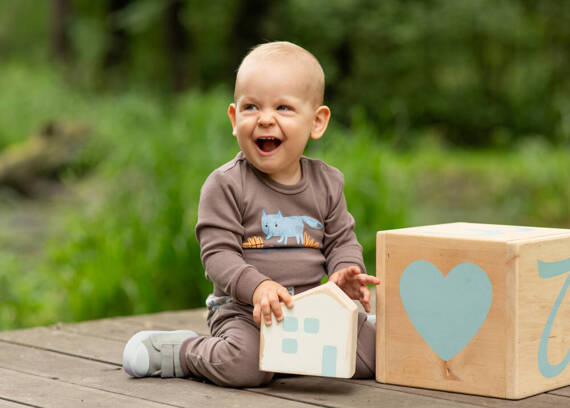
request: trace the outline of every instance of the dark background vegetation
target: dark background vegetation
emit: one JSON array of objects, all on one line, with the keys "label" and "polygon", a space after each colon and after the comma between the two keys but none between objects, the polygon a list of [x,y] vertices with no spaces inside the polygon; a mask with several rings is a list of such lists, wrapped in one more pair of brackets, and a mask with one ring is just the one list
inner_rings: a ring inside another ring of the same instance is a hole
[{"label": "dark background vegetation", "polygon": [[88,142],[71,164],[54,174],[58,185],[29,195],[8,186],[0,189],[0,329],[116,315],[201,306],[212,286],[204,278],[193,230],[200,185],[211,170],[233,157],[237,151],[224,110],[231,99],[235,68],[251,46],[268,40],[289,40],[307,48],[321,61],[327,77],[326,102],[332,108],[334,120],[325,139],[309,146],[306,154],[326,160],[345,172],[347,202],[355,218],[369,273],[374,273],[374,237],[377,230],[441,222],[466,221],[570,228],[570,1],[487,0],[455,1],[433,0],[288,0],[279,2],[256,0],[44,0],[0,1],[0,155],[39,132],[49,121],[69,130],[84,124],[89,130]]}]

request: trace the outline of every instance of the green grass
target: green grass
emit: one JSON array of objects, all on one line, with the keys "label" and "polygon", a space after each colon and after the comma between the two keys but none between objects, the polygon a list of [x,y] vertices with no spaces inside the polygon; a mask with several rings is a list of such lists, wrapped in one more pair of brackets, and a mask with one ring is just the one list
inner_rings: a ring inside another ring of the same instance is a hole
[{"label": "green grass", "polygon": [[402,155],[397,166],[406,168],[415,183],[411,204],[414,209],[409,218],[411,224],[429,224],[461,219],[465,221],[504,224],[570,228],[570,151],[552,149],[536,141],[527,141],[509,150],[501,151],[424,150]]},{"label": "green grass", "polygon": [[194,231],[200,186],[212,168],[230,158],[236,153],[221,138],[229,133],[227,125],[216,118],[217,112],[224,112],[226,108],[225,95],[213,93],[205,96],[190,94],[177,100],[174,110],[170,112],[160,109],[158,103],[141,103],[139,98],[115,99],[101,132],[108,132],[105,158],[98,167],[96,176],[104,181],[104,198],[87,214],[81,211],[73,217],[69,225],[70,235],[61,242],[53,246],[51,259],[56,265],[52,269],[64,269],[65,273],[60,282],[69,298],[69,319],[82,319],[108,315],[150,312],[166,308],[186,308],[202,306],[205,296],[211,291],[211,284],[205,280]]},{"label": "green grass", "polygon": [[[121,94],[84,94],[68,87],[51,70],[8,64],[0,67],[0,148],[32,134],[47,118],[87,122],[91,128],[90,142],[78,162],[64,177],[64,181],[83,197],[51,234],[46,250],[32,255],[11,250],[9,245],[0,246],[0,329],[4,329],[67,321],[201,306],[212,285],[204,278],[194,231],[200,187],[210,171],[235,156],[238,149],[225,113],[231,94],[226,88],[206,93],[188,93],[175,98],[164,99],[138,91]],[[382,142],[384,135],[377,135],[364,120],[358,120],[352,129],[343,129],[333,123],[324,138],[309,145],[307,154],[325,160],[345,173],[347,203],[356,221],[356,228],[369,273],[374,273],[375,235],[377,230],[443,222],[464,221],[543,226],[570,227],[570,153],[566,150],[555,150],[533,140],[506,151],[459,151],[427,143],[405,152],[395,150]]]}]

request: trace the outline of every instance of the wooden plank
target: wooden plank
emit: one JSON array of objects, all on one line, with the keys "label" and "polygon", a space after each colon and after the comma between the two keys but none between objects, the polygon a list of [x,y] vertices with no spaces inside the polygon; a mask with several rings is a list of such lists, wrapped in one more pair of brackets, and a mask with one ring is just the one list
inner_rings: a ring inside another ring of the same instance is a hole
[{"label": "wooden plank", "polygon": [[[181,324],[176,327],[176,323],[172,323],[168,318],[164,321],[159,317],[150,320],[147,315],[132,317],[123,320],[118,318],[89,321],[71,324],[65,323],[58,323],[55,328],[68,332],[83,334],[114,340],[125,341],[125,333],[133,334],[141,330],[172,330],[173,328],[193,330],[202,335],[209,335],[209,330],[201,313],[194,313],[189,319],[185,319],[186,324]],[[173,320],[176,322],[179,320],[176,316]]]},{"label": "wooden plank", "polygon": [[[329,407],[357,407],[361,408],[382,406],[394,408],[417,407],[434,408],[457,407],[472,407],[472,404],[447,401],[438,398],[399,392],[393,390],[376,388],[353,381],[319,377],[294,376],[296,377],[278,378],[267,387],[255,389],[255,392],[308,402],[314,404]],[[368,383],[376,383],[372,379]]]},{"label": "wooden plank", "polygon": [[[554,390],[550,391],[549,394],[559,395],[561,396],[570,397],[570,386],[566,386],[568,387],[561,388]],[[570,401],[569,404],[570,406]]]},{"label": "wooden plank", "polygon": [[350,380],[360,383],[366,384],[372,387],[392,390],[404,393],[418,395],[428,396],[452,402],[471,404],[477,406],[495,408],[511,407],[516,408],[545,408],[558,407],[567,405],[566,399],[562,396],[543,394],[519,400],[511,400],[450,392],[426,389],[377,383],[366,380]]},{"label": "wooden plank", "polygon": [[207,314],[207,308],[179,311],[171,311],[158,313],[96,320],[69,324],[65,323],[58,323],[57,328],[65,331],[88,334],[94,336],[118,340],[125,340],[124,336],[124,332],[134,333],[141,330],[171,330],[176,329],[193,330],[202,335],[209,335],[209,329],[206,322]]},{"label": "wooden plank", "polygon": [[[74,355],[115,364],[122,365],[122,352],[126,341],[134,334],[139,331],[151,328],[168,330],[176,328],[180,320],[198,319],[197,313],[166,313],[155,316],[151,319],[147,316],[141,316],[125,318],[126,324],[120,319],[109,319],[73,324],[59,324],[49,327],[42,327],[4,332],[0,332],[0,341],[5,341]],[[163,325],[157,328],[156,322]]]},{"label": "wooden plank", "polygon": [[57,379],[61,378],[70,381],[70,378],[87,378],[95,373],[100,373],[107,376],[109,372],[122,370],[116,364],[112,364],[89,360],[31,347],[6,343],[0,343],[0,368],[8,369],[20,372],[42,376],[46,378]]},{"label": "wooden plank", "polygon": [[111,363],[118,365],[122,365],[122,351],[124,346],[124,342],[95,337],[63,331],[56,328],[39,327],[38,328],[19,330],[8,332],[0,332],[0,341],[9,342],[15,344],[25,345],[91,359]]},{"label": "wooden plank", "polygon": [[0,408],[20,408],[29,407],[31,406],[27,404],[25,405],[12,401],[4,399],[3,400],[1,396],[0,399]]},{"label": "wooden plank", "polygon": [[[20,373],[67,384],[75,385],[80,389],[89,388],[158,403],[167,404],[175,406],[210,407],[215,408],[227,406],[246,407],[292,408],[306,405],[268,396],[230,388],[223,388],[197,381],[185,379],[172,379],[150,378],[136,379],[128,377],[120,368],[113,365],[79,358],[29,347],[4,343],[0,345],[0,367],[11,372]],[[5,393],[0,390],[0,397],[7,397]],[[120,406],[116,404],[110,406]]]},{"label": "wooden plank", "polygon": [[141,324],[131,321],[124,322],[114,319],[99,320],[83,322],[75,324],[63,323],[59,323],[51,328],[51,329],[65,332],[91,336],[114,341],[125,342],[125,333],[133,334],[141,330],[168,330],[168,328],[150,324]]},{"label": "wooden plank", "polygon": [[[287,380],[275,382],[265,389],[248,389],[252,397],[256,394],[261,394],[267,396],[275,396],[289,400],[313,404],[322,404],[333,407],[353,407],[356,400],[362,406],[377,406],[378,401],[390,401],[393,405],[402,407],[411,406],[441,407],[452,406],[447,401],[430,396],[406,394],[391,390],[384,390],[352,382],[334,384],[334,380],[317,377],[296,377]],[[27,331],[18,331],[27,333],[27,338],[18,338],[18,340],[35,347],[41,347],[45,344],[51,349],[56,349],[74,356],[81,355],[88,358],[95,358],[100,361],[106,361],[117,366],[121,364],[122,357],[120,351],[123,343],[100,338],[59,331],[55,329],[49,330],[32,329]],[[124,388],[149,382],[152,393],[160,393],[170,394],[169,387],[177,387],[173,383],[184,381],[188,384],[188,380],[175,380],[165,381],[155,378],[131,379],[120,370],[108,369],[105,375],[97,375],[90,384],[94,386],[102,383],[106,389]],[[227,389],[208,385],[207,393],[217,395]],[[120,345],[120,349],[108,351],[109,343],[115,343]],[[20,359],[25,362],[41,360],[38,358],[28,357]],[[87,342],[88,346],[83,346],[80,353],[77,346],[78,342]],[[47,371],[53,364],[49,364],[40,370],[38,374]],[[36,349],[37,352],[46,353],[40,349]],[[195,386],[200,382],[190,382]],[[65,339],[55,345],[57,340]],[[468,406],[466,403],[458,406]],[[8,344],[4,346],[17,346]],[[74,357],[74,360],[82,361]],[[137,389],[137,393],[143,390]],[[7,355],[11,353],[1,353]],[[41,358],[46,359],[45,355]]]},{"label": "wooden plank", "polygon": [[64,408],[81,406],[92,407],[109,406],[163,408],[167,405],[152,402],[139,398],[128,397],[121,395],[65,383],[56,380],[48,379],[0,368],[0,394],[4,398],[35,406]]},{"label": "wooden plank", "polygon": [[169,311],[157,313],[126,317],[127,321],[146,322],[176,329],[188,329],[197,331],[198,333],[209,334],[209,329],[206,321],[208,312],[206,308],[199,308],[201,309],[196,309],[176,311]]}]

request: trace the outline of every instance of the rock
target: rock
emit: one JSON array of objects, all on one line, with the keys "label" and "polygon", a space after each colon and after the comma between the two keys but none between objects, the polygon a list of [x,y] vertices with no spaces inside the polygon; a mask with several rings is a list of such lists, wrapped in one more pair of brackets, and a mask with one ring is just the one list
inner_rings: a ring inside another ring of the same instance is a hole
[{"label": "rock", "polygon": [[88,125],[59,121],[50,121],[44,125],[40,132],[26,140],[9,146],[0,153],[0,186],[7,186],[26,196],[36,196],[53,189],[53,185],[58,183],[57,175],[76,160],[80,151],[87,139],[89,132]]}]

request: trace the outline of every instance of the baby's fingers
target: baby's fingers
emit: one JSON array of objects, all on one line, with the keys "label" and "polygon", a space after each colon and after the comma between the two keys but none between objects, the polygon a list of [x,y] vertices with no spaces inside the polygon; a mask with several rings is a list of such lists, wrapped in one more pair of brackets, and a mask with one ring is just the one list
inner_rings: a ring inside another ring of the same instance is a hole
[{"label": "baby's fingers", "polygon": [[338,286],[341,287],[343,283],[343,281],[342,277],[343,273],[342,271],[343,270],[335,272],[329,279],[329,282],[333,282],[334,283]]},{"label": "baby's fingers", "polygon": [[359,267],[357,266],[351,266],[347,268],[350,275],[355,276],[357,276],[361,274],[361,271]]},{"label": "baby's fingers", "polygon": [[261,314],[262,318],[266,325],[271,325],[272,323],[271,310],[271,306],[269,300],[265,295],[261,300],[260,304]]},{"label": "baby's fingers", "polygon": [[370,292],[366,286],[364,286],[360,288],[360,301],[362,305],[367,313],[370,312]]},{"label": "baby's fingers", "polygon": [[[276,319],[278,322],[282,320],[283,320],[283,314],[280,302],[278,297],[276,293],[272,293],[268,296],[269,298],[269,302],[271,309],[272,313],[275,315]],[[270,315],[270,320],[268,324],[271,324],[271,317]]]},{"label": "baby's fingers", "polygon": [[365,274],[360,274],[362,275],[357,276],[358,281],[363,285],[376,285],[380,284],[380,280],[374,276],[369,275]]},{"label": "baby's fingers", "polygon": [[288,308],[292,308],[293,306],[293,299],[291,295],[287,289],[283,287],[278,292],[279,297],[285,304]]},{"label": "baby's fingers", "polygon": [[259,304],[254,305],[253,316],[254,322],[258,325],[262,324],[261,323],[261,309]]}]

